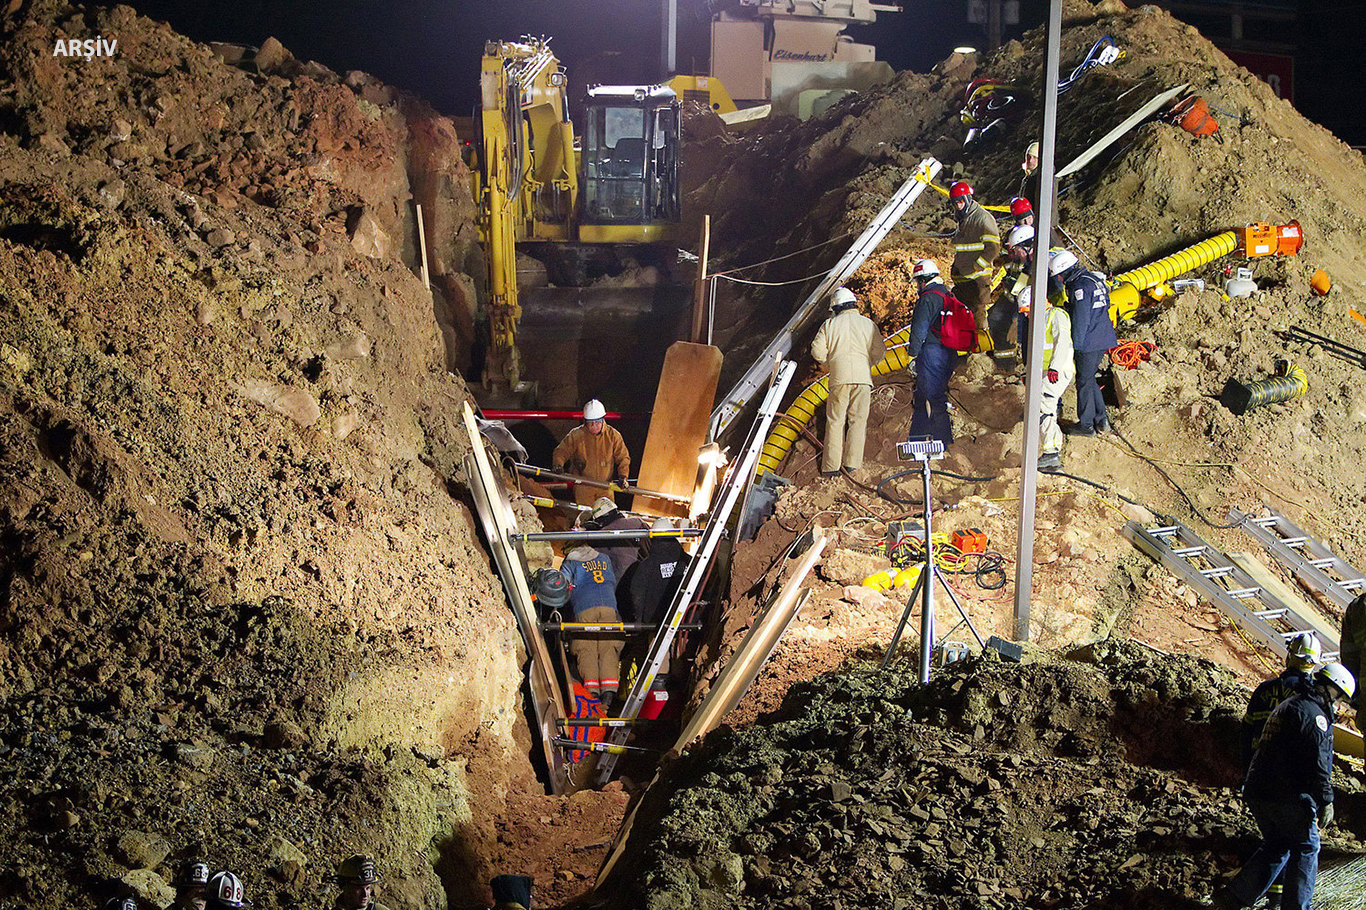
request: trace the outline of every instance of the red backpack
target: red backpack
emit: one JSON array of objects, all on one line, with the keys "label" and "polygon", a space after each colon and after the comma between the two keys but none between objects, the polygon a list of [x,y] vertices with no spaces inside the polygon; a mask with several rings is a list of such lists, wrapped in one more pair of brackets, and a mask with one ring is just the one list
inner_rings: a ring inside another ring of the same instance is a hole
[{"label": "red backpack", "polygon": [[943,305],[941,310],[940,341],[945,347],[958,352],[969,352],[975,347],[977,327],[974,315],[970,309],[950,292],[942,291]]}]

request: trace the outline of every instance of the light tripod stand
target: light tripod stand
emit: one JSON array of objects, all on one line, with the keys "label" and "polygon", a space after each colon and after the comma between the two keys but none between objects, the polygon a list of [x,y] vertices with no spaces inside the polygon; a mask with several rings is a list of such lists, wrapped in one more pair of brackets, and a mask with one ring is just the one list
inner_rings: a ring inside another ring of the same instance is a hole
[{"label": "light tripod stand", "polygon": [[887,668],[919,595],[922,604],[920,656],[920,679],[922,683],[929,683],[934,633],[933,594],[934,580],[938,580],[981,647],[985,644],[958,600],[953,590],[942,577],[934,559],[934,549],[931,525],[931,461],[942,459],[945,447],[942,441],[925,436],[897,444],[898,457],[903,460],[916,459],[922,464],[923,492],[924,563],[882,662],[880,669]]}]

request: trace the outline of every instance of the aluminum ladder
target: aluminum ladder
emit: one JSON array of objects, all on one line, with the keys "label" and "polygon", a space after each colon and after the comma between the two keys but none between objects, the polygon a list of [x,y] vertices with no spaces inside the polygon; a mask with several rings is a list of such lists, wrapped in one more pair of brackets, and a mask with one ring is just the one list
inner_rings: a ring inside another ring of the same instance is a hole
[{"label": "aluminum ladder", "polygon": [[1274,559],[1291,572],[1309,588],[1320,593],[1344,610],[1366,587],[1366,576],[1335,554],[1321,541],[1311,536],[1268,505],[1262,507],[1270,516],[1257,518],[1232,508],[1229,513],[1229,522],[1238,522],[1241,530],[1259,542]]},{"label": "aluminum ladder", "polygon": [[[1196,588],[1215,604],[1253,640],[1264,645],[1281,658],[1287,654],[1289,639],[1303,631],[1317,631],[1312,623],[1256,582],[1226,555],[1205,541],[1191,529],[1179,523],[1148,529],[1133,521],[1128,521],[1121,532],[1140,549]],[[1324,652],[1336,652],[1338,643],[1323,641]]]}]

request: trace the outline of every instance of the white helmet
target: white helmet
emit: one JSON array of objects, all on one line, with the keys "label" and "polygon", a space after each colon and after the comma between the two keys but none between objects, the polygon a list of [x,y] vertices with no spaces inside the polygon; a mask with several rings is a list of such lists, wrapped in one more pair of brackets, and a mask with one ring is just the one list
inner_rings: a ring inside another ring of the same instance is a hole
[{"label": "white helmet", "polygon": [[1017,225],[1011,230],[1006,239],[1006,246],[1011,247],[1015,247],[1034,240],[1035,238],[1035,232],[1033,227],[1029,225]]},{"label": "white helmet", "polygon": [[933,260],[925,259],[920,259],[915,262],[912,273],[913,278],[919,280],[923,279],[928,280],[935,278],[940,277],[941,273],[939,268]]},{"label": "white helmet", "polygon": [[1320,668],[1315,675],[1316,681],[1336,687],[1347,700],[1354,697],[1356,690],[1356,680],[1348,669],[1342,664],[1338,662],[1331,662]]},{"label": "white helmet", "polygon": [[1308,670],[1313,668],[1319,661],[1321,657],[1321,646],[1315,634],[1311,631],[1302,631],[1289,638],[1287,644],[1286,666],[1293,669]]},{"label": "white helmet", "polygon": [[834,291],[831,298],[830,307],[832,310],[849,306],[857,306],[857,298],[853,291],[841,286]]},{"label": "white helmet", "polygon": [[208,907],[212,910],[239,910],[244,907],[249,906],[249,902],[245,901],[243,885],[239,877],[233,873],[226,871],[221,871],[214,874],[209,880],[207,890]]},{"label": "white helmet", "polygon": [[1049,276],[1057,276],[1078,264],[1078,258],[1071,252],[1064,249],[1051,249],[1049,256]]},{"label": "white helmet", "polygon": [[616,504],[610,497],[600,497],[592,503],[590,517],[594,519],[598,519],[603,517],[617,508]]},{"label": "white helmet", "polygon": [[606,411],[604,405],[597,399],[591,399],[583,406],[583,416],[585,420],[603,420],[606,416]]},{"label": "white helmet", "polygon": [[659,517],[652,523],[651,530],[654,531],[660,531],[673,530],[675,525],[667,518],[663,517]]}]

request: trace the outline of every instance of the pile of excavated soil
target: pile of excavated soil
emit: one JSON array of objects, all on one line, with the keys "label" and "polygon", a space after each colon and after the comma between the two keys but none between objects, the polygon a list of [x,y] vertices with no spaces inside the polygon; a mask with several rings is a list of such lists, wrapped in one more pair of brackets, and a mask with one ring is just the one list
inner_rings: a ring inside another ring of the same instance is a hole
[{"label": "pile of excavated soil", "polygon": [[[793,689],[781,710],[744,729],[720,731],[672,765],[646,795],[610,899],[612,905],[646,908],[972,908],[1193,907],[1256,839],[1253,826],[1230,787],[1237,782],[1236,730],[1246,695],[1228,672],[1204,660],[1164,655],[1135,644],[1107,640],[1056,657],[1029,649],[1023,664],[1005,663],[991,651],[936,672],[929,686],[920,686],[915,667],[899,661],[884,673],[865,662]],[[1366,820],[1356,815],[1325,842],[1327,850],[1359,851]],[[1335,772],[1342,805],[1361,805],[1360,781]]]},{"label": "pile of excavated soil", "polygon": [[[356,851],[376,854],[384,875],[383,902],[397,909],[484,906],[491,874],[531,870],[543,899],[579,894],[624,806],[621,792],[549,800],[535,777],[520,702],[519,637],[463,495],[460,461],[469,446],[458,415],[468,391],[454,372],[473,322],[466,261],[474,239],[469,181],[449,120],[360,72],[341,76],[296,60],[272,41],[243,69],[123,7],[105,11],[43,0],[8,4],[0,15],[0,828],[0,902],[43,908],[95,905],[112,894],[136,893],[147,907],[166,905],[171,874],[189,856],[240,872],[257,908],[319,903],[336,861]],[[118,42],[114,58],[55,58],[54,41],[99,36]],[[427,293],[418,277],[413,200],[423,204],[437,294]]]}]

